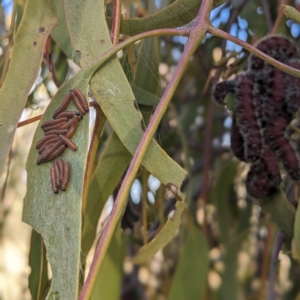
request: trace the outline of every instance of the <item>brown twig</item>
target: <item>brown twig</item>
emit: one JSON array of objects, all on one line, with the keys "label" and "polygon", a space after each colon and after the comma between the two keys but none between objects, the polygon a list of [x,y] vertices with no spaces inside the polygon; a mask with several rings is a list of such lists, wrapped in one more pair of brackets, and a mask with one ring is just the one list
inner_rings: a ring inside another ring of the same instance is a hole
[{"label": "brown twig", "polygon": [[282,3],[283,4],[287,5],[289,2],[289,0],[279,0],[278,3],[278,14],[273,27],[271,33],[271,34],[275,34],[277,31],[280,24],[282,18],[284,14],[283,9]]},{"label": "brown twig", "polygon": [[[238,16],[241,12],[245,6],[248,2],[250,0],[241,0],[240,4],[232,11],[231,15],[226,27],[226,32],[229,32],[232,25],[236,20]],[[224,55],[225,50],[226,42],[225,38],[222,42],[222,51]]]},{"label": "brown twig", "polygon": [[269,285],[269,291],[268,300],[275,300],[276,298],[275,286],[276,282],[276,268],[278,260],[278,256],[283,243],[284,243],[286,235],[282,232],[278,232],[274,246],[272,254],[270,266]]},{"label": "brown twig", "polygon": [[17,128],[24,126],[37,121],[41,119],[43,115],[43,114],[36,116],[28,119],[24,121],[18,123]]},{"label": "brown twig", "polygon": [[114,46],[118,44],[119,40],[120,29],[121,19],[122,1],[123,0],[114,0],[113,3],[113,8],[112,25],[111,36],[112,42]]},{"label": "brown twig", "polygon": [[272,30],[273,24],[270,11],[269,4],[267,0],[261,0],[261,1],[263,8],[268,29],[268,32],[271,32]]},{"label": "brown twig", "polygon": [[265,299],[265,286],[267,274],[269,263],[269,259],[270,249],[272,237],[272,223],[269,221],[267,225],[267,229],[268,233],[267,238],[265,244],[263,258],[263,262],[261,274],[260,279],[261,284],[259,293],[258,300],[262,300]]},{"label": "brown twig", "polygon": [[96,112],[96,116],[93,133],[92,136],[87,158],[85,175],[82,202],[82,216],[84,217],[85,212],[88,193],[89,185],[91,181],[91,178],[94,172],[96,164],[95,162],[96,160],[97,151],[103,128],[106,121],[106,117],[102,111],[99,105],[95,100],[93,103]]}]

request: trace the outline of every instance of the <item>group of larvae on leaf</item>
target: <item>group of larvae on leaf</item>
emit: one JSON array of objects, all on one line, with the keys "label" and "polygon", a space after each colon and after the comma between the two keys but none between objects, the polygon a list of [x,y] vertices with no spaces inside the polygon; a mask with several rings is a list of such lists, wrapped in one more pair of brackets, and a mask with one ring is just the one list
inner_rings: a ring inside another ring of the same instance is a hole
[{"label": "group of larvae on leaf", "polygon": [[[246,186],[248,194],[255,198],[264,198],[275,192],[282,180],[279,165],[280,161],[290,178],[295,181],[300,180],[300,162],[296,148],[292,141],[286,135],[286,129],[300,105],[300,79],[285,73],[274,67],[256,56],[250,55],[248,69],[233,80],[229,80],[218,83],[213,89],[212,96],[217,103],[225,106],[225,98],[228,93],[233,93],[235,101],[235,110],[233,114],[231,132],[231,148],[234,155],[240,160],[252,164],[246,180]],[[292,42],[286,37],[274,35],[260,40],[255,47],[278,61],[300,70],[300,56],[298,50]]]},{"label": "group of larvae on leaf", "polygon": [[[79,122],[89,110],[88,104],[84,95],[78,88],[75,88],[69,92],[59,107],[55,111],[53,114],[53,120],[45,121],[41,126],[45,136],[37,142],[36,147],[38,150],[39,156],[37,160],[37,164],[45,163],[53,160],[60,156],[68,146],[71,150],[76,151],[77,147],[75,143],[70,139],[75,133],[78,127]],[[70,180],[71,167],[67,162],[63,162],[62,159],[58,159],[50,169],[50,175],[53,192],[58,193],[59,188],[64,191],[65,191]],[[67,108],[71,100],[72,100],[78,110],[79,111],[66,111]]]}]

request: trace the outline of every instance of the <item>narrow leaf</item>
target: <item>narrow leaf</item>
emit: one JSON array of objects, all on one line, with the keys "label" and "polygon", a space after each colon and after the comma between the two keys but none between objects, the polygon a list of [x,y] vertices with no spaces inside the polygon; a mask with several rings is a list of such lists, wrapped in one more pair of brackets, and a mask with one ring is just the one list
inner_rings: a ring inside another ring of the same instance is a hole
[{"label": "narrow leaf", "polygon": [[110,139],[109,139],[97,166],[90,185],[88,194],[86,210],[84,218],[82,234],[82,255],[85,257],[89,251],[94,241],[99,218],[102,210],[108,198],[113,192],[120,181],[126,169],[130,162],[131,155],[123,145],[116,134],[114,132]]},{"label": "narrow leaf", "polygon": [[33,229],[31,237],[29,259],[29,265],[31,268],[31,272],[29,276],[28,282],[28,286],[33,300],[37,300],[41,299],[44,294],[49,286],[50,282],[48,278],[48,272],[46,256],[46,249],[44,244],[43,239],[40,234]]},{"label": "narrow leaf", "polygon": [[3,85],[0,91],[0,139],[1,143],[0,154],[0,176],[3,171],[4,166],[12,143],[15,131],[22,112],[25,106],[27,97],[32,86],[38,74],[41,65],[43,49],[45,41],[52,30],[58,23],[55,8],[51,0],[39,1],[41,0],[28,0],[26,5],[25,12],[18,30],[15,40],[15,44],[13,49],[9,68]]},{"label": "narrow leaf", "polygon": [[185,202],[181,201],[177,201],[174,214],[166,223],[153,240],[141,248],[133,259],[133,263],[137,264],[141,264],[150,258],[158,252],[158,251],[169,243],[176,233],[179,227],[181,220],[181,216],[183,211],[186,207]]},{"label": "narrow leaf", "polygon": [[202,233],[196,227],[187,227],[188,231],[184,246],[177,265],[173,280],[168,299],[171,300],[179,300],[186,299],[193,300],[202,299],[205,291],[205,286],[207,278],[209,262],[209,248],[206,240]]},{"label": "narrow leaf", "polygon": [[242,243],[247,236],[250,231],[247,230],[241,234],[231,241],[228,246],[227,251],[224,262],[225,266],[225,271],[223,274],[222,278],[221,295],[221,299],[237,300],[238,296],[237,292],[238,284],[236,273],[237,268],[238,264],[238,254],[241,248]]},{"label": "narrow leaf", "polygon": [[218,213],[218,221],[221,238],[221,240],[225,246],[229,240],[229,233],[230,221],[231,217],[229,207],[229,203],[228,199],[230,195],[230,188],[232,187],[237,170],[238,162],[231,162],[224,168],[218,178],[215,189],[216,204]]},{"label": "narrow leaf", "polygon": [[269,213],[273,222],[277,225],[279,229],[286,234],[288,240],[288,244],[290,243],[294,235],[295,208],[291,204],[287,199],[285,194],[280,188],[277,193],[267,198],[261,199],[260,204],[263,210],[264,211]]},{"label": "narrow leaf", "polygon": [[[201,4],[201,0],[178,0],[158,12],[147,17],[141,18],[135,18],[123,20],[121,22],[121,33],[127,35],[132,36],[146,31],[163,28],[173,28],[182,26],[187,24],[191,22],[196,16],[199,10]],[[216,7],[227,1],[225,0],[213,0],[213,8]],[[108,17],[107,20],[110,27],[111,27],[112,18]]]}]

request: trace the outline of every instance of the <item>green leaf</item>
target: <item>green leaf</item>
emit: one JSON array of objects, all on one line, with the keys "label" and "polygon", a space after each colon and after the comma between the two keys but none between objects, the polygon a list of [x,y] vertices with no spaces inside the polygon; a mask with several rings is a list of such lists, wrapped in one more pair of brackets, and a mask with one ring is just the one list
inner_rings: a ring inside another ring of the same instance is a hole
[{"label": "green leaf", "polygon": [[124,248],[124,241],[122,241],[121,230],[119,225],[114,234],[103,262],[100,268],[93,291],[92,290],[91,300],[113,300],[120,299],[123,274],[122,270],[123,266]]},{"label": "green leaf", "polygon": [[209,248],[206,240],[201,231],[193,226],[187,228],[188,232],[178,264],[176,268],[173,280],[168,299],[171,300],[180,300],[184,299],[195,300],[202,299],[204,295],[206,282],[208,273],[209,259]]},{"label": "green leaf", "polygon": [[[146,31],[163,28],[173,28],[182,26],[187,24],[191,22],[196,16],[200,8],[201,0],[178,0],[173,3],[160,11],[147,17],[142,18],[138,18],[126,19],[121,21],[121,33],[127,35],[132,36]],[[213,8],[216,7],[227,1],[225,0],[213,0]],[[112,18],[107,17],[107,21],[110,28],[111,26]]]},{"label": "green leaf", "polygon": [[[72,139],[79,149],[75,153],[68,148],[60,157],[71,165],[71,177],[69,185],[66,191],[58,194],[54,194],[51,187],[50,172],[51,162],[39,165],[35,164],[38,155],[35,146],[37,142],[43,135],[41,128],[37,128],[29,154],[26,167],[27,173],[27,193],[24,201],[23,216],[24,221],[35,228],[43,237],[47,250],[47,258],[51,266],[53,274],[52,283],[50,293],[58,292],[60,299],[76,299],[78,291],[78,277],[80,265],[81,215],[81,202],[88,145],[89,116],[87,114],[80,122],[77,130]],[[47,120],[52,119],[52,115],[55,110],[61,103],[70,90],[77,86],[86,96],[88,92],[87,87],[87,83],[81,83],[82,79],[74,77],[63,85],[58,91],[46,110],[41,120],[40,124]],[[66,110],[76,110],[75,105],[71,102]]]},{"label": "green leaf", "polygon": [[157,105],[159,102],[160,98],[158,98],[155,94],[151,93],[144,89],[140,87],[134,86],[132,86],[136,99],[138,103],[139,104],[154,107],[152,106],[157,106]]},{"label": "green leaf", "polygon": [[31,294],[31,298],[34,300],[38,300],[42,298],[50,284],[50,280],[48,278],[48,272],[46,256],[46,249],[44,244],[43,239],[40,234],[33,229],[31,237],[29,259],[29,265],[31,268],[31,272],[29,276],[28,282],[28,286]]},{"label": "green leaf", "polygon": [[225,246],[226,246],[229,241],[229,231],[231,215],[230,216],[229,202],[228,200],[233,183],[236,176],[237,168],[239,164],[238,162],[231,162],[224,168],[219,176],[215,187],[215,191],[216,203],[218,215],[218,221],[221,238],[221,240]]},{"label": "green leaf", "polygon": [[94,174],[89,188],[87,200],[87,204],[84,218],[82,234],[82,255],[86,256],[90,249],[94,241],[99,218],[102,210],[108,198],[113,192],[120,181],[126,169],[130,162],[132,156],[123,145],[116,134],[113,133],[106,146],[102,154]]},{"label": "green leaf", "polygon": [[179,227],[181,220],[181,216],[183,211],[186,207],[185,202],[181,201],[177,201],[176,204],[174,215],[170,218],[159,232],[152,241],[151,241],[140,249],[136,255],[132,260],[134,264],[140,264],[144,262],[150,258],[158,252],[162,248],[168,244],[175,235]]},{"label": "green leaf", "polygon": [[[91,87],[95,97],[113,128],[126,148],[133,154],[137,147],[144,132],[141,125],[142,117],[140,111],[135,108],[135,98],[118,59],[112,59],[95,73],[91,81]],[[79,53],[81,65],[86,66],[91,60],[107,50],[111,47],[111,43],[106,23],[103,21],[105,16],[103,3],[98,5],[93,1],[78,1],[65,0],[64,4],[68,26],[70,29],[71,40],[75,49]],[[162,183],[166,185],[171,183],[179,189],[186,175],[185,171],[162,150],[155,140],[152,140],[142,163],[148,170],[152,174],[159,179]],[[78,77],[80,73],[84,74],[84,69],[76,75]],[[85,80],[87,75],[81,75]],[[93,69],[97,69],[92,67],[89,72]]]},{"label": "green leaf", "polygon": [[300,12],[295,8],[291,6],[287,5],[282,5],[284,13],[287,18],[291,19],[300,24]]},{"label": "green leaf", "polygon": [[0,139],[1,143],[0,154],[0,175],[2,174],[13,139],[16,128],[22,112],[25,106],[27,97],[32,86],[38,74],[42,59],[43,48],[45,41],[52,30],[58,23],[56,16],[55,8],[51,0],[39,1],[41,0],[28,0],[22,20],[17,33],[9,67],[6,77],[0,92]]},{"label": "green leaf", "polygon": [[237,300],[238,298],[237,291],[238,293],[238,283],[237,279],[236,272],[238,266],[238,262],[237,260],[242,244],[244,240],[247,236],[250,231],[247,230],[241,234],[231,241],[228,246],[227,251],[224,262],[225,266],[225,270],[222,277],[221,294],[221,299]]},{"label": "green leaf", "polygon": [[62,0],[54,0],[57,10],[57,16],[59,20],[59,25],[52,31],[51,36],[57,44],[69,59],[73,59],[74,50],[70,40],[70,37],[68,32],[67,27],[64,11],[63,4]]},{"label": "green leaf", "polygon": [[299,262],[300,260],[300,209],[300,205],[298,205],[295,218],[294,227],[294,244],[296,252],[296,256]]},{"label": "green leaf", "polygon": [[286,234],[287,240],[287,244],[289,245],[294,235],[295,208],[291,204],[287,199],[285,193],[279,188],[278,192],[271,196],[270,197],[261,199],[260,204],[263,210],[264,211],[269,213],[273,222],[277,225],[279,229]]}]

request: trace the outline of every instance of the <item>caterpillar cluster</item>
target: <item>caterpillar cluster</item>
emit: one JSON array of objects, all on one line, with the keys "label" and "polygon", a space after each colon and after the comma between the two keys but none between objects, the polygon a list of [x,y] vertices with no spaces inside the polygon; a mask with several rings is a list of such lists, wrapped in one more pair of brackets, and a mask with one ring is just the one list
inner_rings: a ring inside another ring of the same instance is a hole
[{"label": "caterpillar cluster", "polygon": [[[37,164],[45,163],[54,160],[62,154],[67,147],[74,151],[77,151],[77,145],[70,139],[75,133],[78,127],[79,122],[83,117],[83,115],[89,111],[89,107],[85,97],[79,89],[75,88],[70,91],[61,104],[55,111],[53,114],[53,120],[45,121],[41,126],[45,136],[38,141],[36,145],[39,155],[37,159]],[[69,181],[70,173],[70,168],[69,164],[61,162],[58,160],[51,169],[50,174],[51,174],[52,188],[55,193],[57,193],[60,187],[64,191]],[[79,111],[66,111],[67,108],[71,100],[72,100],[78,110]],[[59,184],[56,180],[52,179],[59,173],[62,178]],[[61,170],[60,165],[64,165],[63,170],[56,174],[57,170]]]},{"label": "caterpillar cluster", "polygon": [[63,191],[65,191],[69,183],[70,179],[70,177],[71,167],[69,166],[71,165],[59,158],[50,169],[50,173],[52,188],[54,192],[54,193],[58,193],[59,188]]},{"label": "caterpillar cluster", "polygon": [[[242,161],[252,164],[246,180],[247,193],[256,198],[262,198],[268,196],[274,192],[282,180],[278,163],[281,162],[290,178],[295,181],[300,180],[300,161],[295,147],[285,133],[286,129],[300,105],[300,79],[287,74],[272,66],[256,56],[252,55],[249,60],[248,70],[237,76],[235,80],[220,82],[214,88],[212,94],[213,99],[218,103],[224,105],[225,96],[231,91],[235,96],[235,109],[231,131],[231,147],[234,155]],[[271,36],[258,42],[257,48],[268,55],[279,61],[295,68],[300,69],[299,53],[297,49],[289,39],[279,36]]]}]

